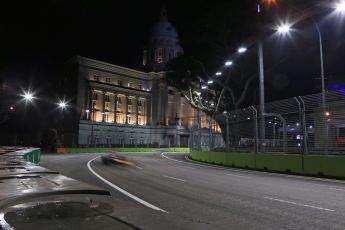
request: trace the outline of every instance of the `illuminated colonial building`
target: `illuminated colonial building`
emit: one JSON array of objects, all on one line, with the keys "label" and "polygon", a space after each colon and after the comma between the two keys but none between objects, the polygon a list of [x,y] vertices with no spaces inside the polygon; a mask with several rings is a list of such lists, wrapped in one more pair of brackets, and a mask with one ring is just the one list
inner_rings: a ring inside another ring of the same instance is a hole
[{"label": "illuminated colonial building", "polygon": [[[177,33],[167,19],[165,12],[163,11],[160,20],[153,28],[148,46],[144,51],[143,64],[150,71],[144,72],[78,56],[75,60],[77,67],[73,74],[78,76],[77,86],[76,106],[78,114],[81,114],[78,124],[78,145],[104,145],[108,146],[135,145],[144,145],[187,146],[191,140],[190,131],[198,127],[197,118],[197,111],[173,88],[168,86],[164,77],[164,67],[169,61],[184,52],[179,44]],[[213,136],[213,142],[219,144],[221,140],[219,126],[203,114],[201,126],[204,130],[205,134],[209,135],[209,129],[213,129],[217,134]]]}]

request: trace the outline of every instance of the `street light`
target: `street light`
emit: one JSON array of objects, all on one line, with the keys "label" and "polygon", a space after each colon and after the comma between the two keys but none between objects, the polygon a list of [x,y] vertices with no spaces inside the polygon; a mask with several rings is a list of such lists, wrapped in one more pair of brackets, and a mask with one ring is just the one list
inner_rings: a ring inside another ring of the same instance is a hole
[{"label": "street light", "polygon": [[63,101],[65,100],[60,100],[57,104],[60,109],[61,109],[62,113],[62,117],[61,132],[61,142],[63,148],[64,145],[64,121],[65,117],[64,110],[65,110],[67,106],[67,102]]},{"label": "street light", "polygon": [[243,53],[247,51],[247,48],[243,47],[241,47],[238,49],[238,53]]},{"label": "street light", "polygon": [[225,66],[230,66],[234,63],[231,61],[226,61],[225,64]]},{"label": "street light", "polygon": [[345,1],[341,1],[337,3],[335,7],[336,11],[337,12],[341,13],[345,13]]},{"label": "street light", "polygon": [[25,91],[23,95],[21,95],[26,102],[31,102],[34,98],[33,93],[32,93],[29,91],[26,92]]},{"label": "street light", "polygon": [[289,24],[282,24],[278,26],[277,29],[276,29],[279,34],[285,34],[289,33],[291,29],[291,25]]},{"label": "street light", "polygon": [[67,103],[64,101],[60,101],[58,104],[59,108],[63,110],[67,107]]}]

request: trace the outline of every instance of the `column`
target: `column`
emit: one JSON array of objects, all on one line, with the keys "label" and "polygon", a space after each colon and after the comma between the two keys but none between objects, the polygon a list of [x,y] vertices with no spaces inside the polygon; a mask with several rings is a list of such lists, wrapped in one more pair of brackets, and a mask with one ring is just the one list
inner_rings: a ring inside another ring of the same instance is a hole
[{"label": "column", "polygon": [[105,120],[104,118],[105,116],[105,91],[102,91],[102,114],[103,112],[102,117],[102,122],[106,121]]},{"label": "column", "polygon": [[115,100],[114,105],[114,124],[117,124],[117,119],[116,121],[117,114],[117,110],[118,100],[117,96],[118,96],[114,91],[114,96]]},{"label": "column", "polygon": [[93,99],[93,90],[91,89],[89,89],[88,93],[88,97],[87,108],[89,111],[90,112],[86,115],[88,116],[87,118],[88,120],[92,120],[93,110],[93,105],[92,107]]},{"label": "column", "polygon": [[124,106],[126,106],[126,110],[125,114],[126,120],[125,124],[128,125],[128,105],[129,97],[127,96],[125,96],[126,105]]},{"label": "column", "polygon": [[138,110],[139,104],[139,98],[137,95],[136,100],[136,125],[138,125],[138,120],[139,114]]},{"label": "column", "polygon": [[148,98],[147,105],[148,105],[146,110],[147,114],[146,112],[147,116],[147,120],[150,125],[151,126],[152,126],[154,122],[153,119],[153,114],[152,99],[150,98]]}]

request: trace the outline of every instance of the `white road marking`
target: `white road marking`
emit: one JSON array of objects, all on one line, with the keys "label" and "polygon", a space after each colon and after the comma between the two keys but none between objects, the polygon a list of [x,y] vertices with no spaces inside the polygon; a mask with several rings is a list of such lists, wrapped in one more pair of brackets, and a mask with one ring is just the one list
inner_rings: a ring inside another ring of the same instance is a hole
[{"label": "white road marking", "polygon": [[244,176],[233,174],[227,174],[225,175],[236,177],[248,179],[251,179],[251,177]]},{"label": "white road marking", "polygon": [[342,189],[330,187],[329,189],[339,191],[341,191],[345,192],[345,189]]},{"label": "white road marking", "polygon": [[311,205],[296,203],[297,202],[288,201],[280,199],[278,199],[270,197],[264,197],[264,199],[272,200],[275,201],[283,203],[285,203],[298,206],[306,207],[320,210],[334,212],[335,210],[319,207]]},{"label": "white road marking", "polygon": [[97,177],[105,183],[111,187],[125,195],[141,204],[147,207],[155,210],[160,211],[167,213],[169,212],[159,208],[156,206],[149,203],[134,195],[115,185],[110,182],[101,176],[93,170],[90,163],[101,156],[98,156],[88,161],[87,166],[90,171]]},{"label": "white road marking", "polygon": [[186,182],[186,180],[182,179],[169,176],[163,175],[163,177],[175,180],[179,181]]},{"label": "white road marking", "polygon": [[134,166],[140,170],[142,170],[144,169],[138,166],[134,165]]}]

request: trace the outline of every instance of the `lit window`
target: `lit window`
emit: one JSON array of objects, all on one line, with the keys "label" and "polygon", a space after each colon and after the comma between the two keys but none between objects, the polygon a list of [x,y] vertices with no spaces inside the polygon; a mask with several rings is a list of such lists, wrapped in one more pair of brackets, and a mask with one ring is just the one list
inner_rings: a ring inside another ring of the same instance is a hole
[{"label": "lit window", "polygon": [[110,83],[110,77],[106,77],[106,83]]},{"label": "lit window", "polygon": [[94,75],[94,78],[93,76],[94,81],[99,81],[99,76],[98,75]]},{"label": "lit window", "polygon": [[110,102],[110,95],[109,94],[105,94],[105,102]]},{"label": "lit window", "polygon": [[93,92],[93,100],[98,100],[98,93],[97,92]]},{"label": "lit window", "polygon": [[156,55],[155,53],[156,58],[156,62],[159,63],[163,63],[163,57],[164,59],[163,54],[163,48],[157,48],[156,51]]},{"label": "lit window", "polygon": [[121,97],[117,97],[117,99],[118,105],[122,104],[122,102]]}]

